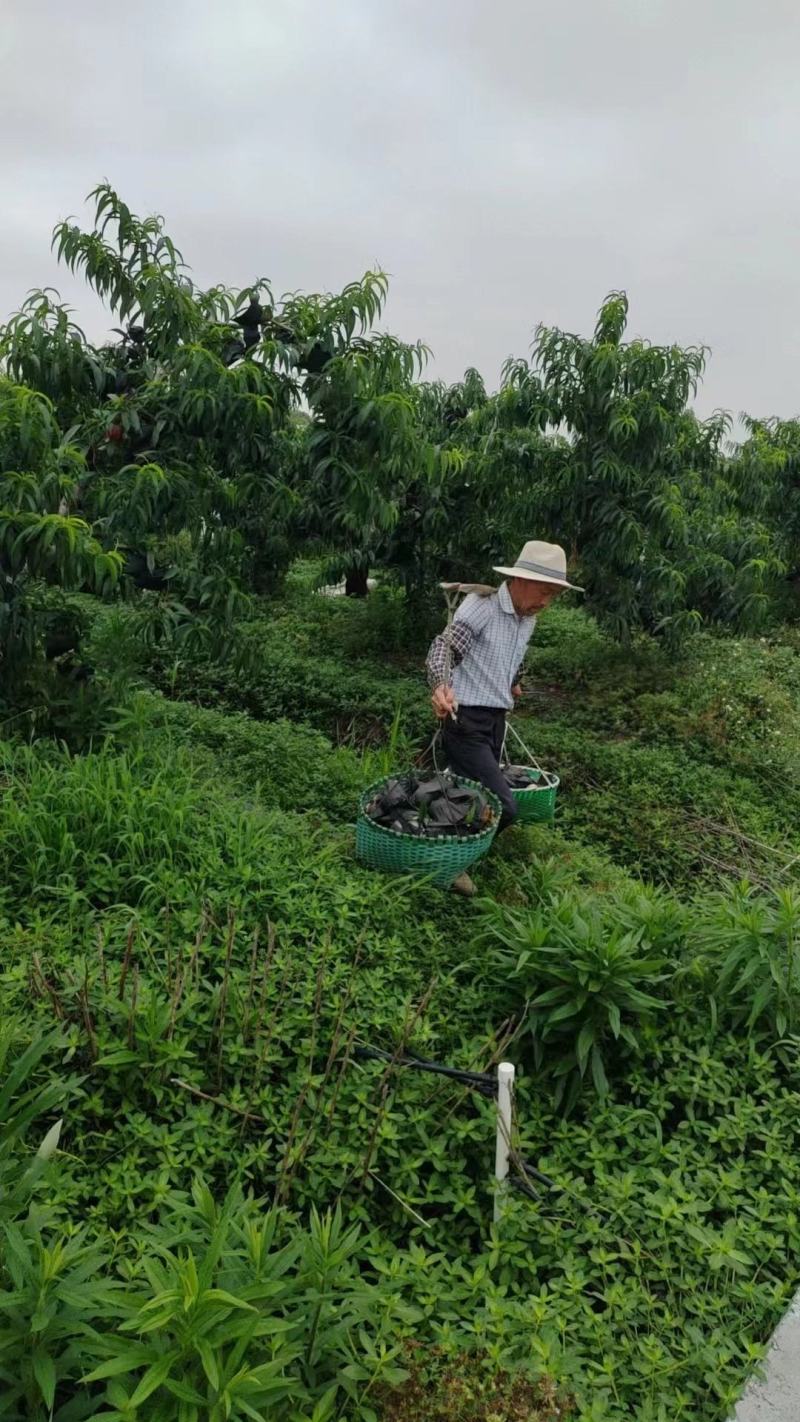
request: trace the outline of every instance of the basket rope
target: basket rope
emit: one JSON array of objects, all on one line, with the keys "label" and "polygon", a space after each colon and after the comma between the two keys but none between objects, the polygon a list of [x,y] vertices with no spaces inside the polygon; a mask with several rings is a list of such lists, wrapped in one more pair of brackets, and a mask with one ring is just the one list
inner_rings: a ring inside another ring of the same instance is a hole
[{"label": "basket rope", "polygon": [[507,764],[506,755],[506,742],[509,729],[521,747],[529,765],[537,774],[539,783],[531,784],[524,788],[511,790],[516,803],[520,822],[528,823],[553,819],[556,795],[560,780],[556,774],[544,770],[515,728],[507,720],[501,753],[501,764]]},{"label": "basket rope", "polygon": [[[443,589],[448,610],[448,616],[444,635],[445,643],[445,685],[450,686],[452,671],[452,628],[459,595],[458,590]],[[451,803],[449,791],[444,778],[443,772],[439,765],[436,750],[437,743],[441,734],[441,727],[438,726],[431,743],[431,748],[435,773],[447,803]],[[456,723],[458,706],[456,702],[455,710],[450,713],[452,720]]]},{"label": "basket rope", "polygon": [[528,759],[528,763],[542,775],[548,774],[543,769],[507,717],[502,747],[501,750],[501,764],[505,762],[506,743],[509,730],[518,742]]}]

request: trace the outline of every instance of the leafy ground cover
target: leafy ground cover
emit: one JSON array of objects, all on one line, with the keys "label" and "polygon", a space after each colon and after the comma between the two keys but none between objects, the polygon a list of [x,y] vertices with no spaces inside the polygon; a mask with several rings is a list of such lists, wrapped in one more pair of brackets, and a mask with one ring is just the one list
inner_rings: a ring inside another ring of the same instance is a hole
[{"label": "leafy ground cover", "polygon": [[[563,776],[557,827],[512,830],[482,870],[477,904],[365,870],[353,861],[352,811],[359,788],[424,745],[426,696],[402,602],[390,593],[361,604],[312,597],[302,568],[281,603],[264,603],[244,629],[260,654],[225,666],[199,653],[170,659],[137,634],[136,610],[95,616],[89,639],[98,672],[125,648],[139,684],[108,741],[79,756],[47,743],[2,742],[2,1030],[0,1050],[0,1415],[12,1419],[288,1419],[555,1418],[722,1421],[800,1276],[797,1006],[799,909],[790,860],[798,851],[798,741],[793,712],[800,662],[793,643],[698,639],[683,660],[643,642],[622,655],[584,614],[556,609],[536,635],[522,733]],[[514,1185],[500,1229],[492,1228],[493,1102],[459,1084],[396,1065],[403,1053],[485,1072],[504,1055],[518,1062]]]},{"label": "leafy ground cover", "polygon": [[[800,806],[797,421],[748,419],[744,443],[731,445],[723,412],[701,423],[691,408],[706,352],[627,339],[628,297],[610,293],[590,338],[539,325],[530,360],[508,360],[494,394],[475,369],[450,388],[421,378],[427,352],[379,330],[388,279],[376,270],[332,294],[273,296],[269,282],[199,288],[159,216],[140,218],[103,182],[88,229],[62,221],[53,234],[59,258],[96,293],[119,340],[92,345],[54,291],[35,291],[0,329],[0,653],[3,668],[0,845],[0,1417],[29,1422],[196,1422],[245,1417],[280,1422],[582,1418],[722,1420],[796,1281],[798,811]],[[565,545],[585,610],[557,607],[536,632],[528,700],[515,720],[527,743],[561,775],[557,829],[511,832],[480,873],[481,900],[468,903],[365,871],[354,862],[352,816],[361,786],[425,758],[432,725],[419,661],[440,614],[430,596],[439,578],[485,577],[525,527]],[[512,1189],[499,1230],[492,1227],[493,1101],[477,1089],[504,1054],[519,1066]],[[480,1074],[469,1085],[401,1065],[410,1052]],[[315,585],[338,578],[363,599],[372,572],[383,584],[365,600],[315,596]]]}]

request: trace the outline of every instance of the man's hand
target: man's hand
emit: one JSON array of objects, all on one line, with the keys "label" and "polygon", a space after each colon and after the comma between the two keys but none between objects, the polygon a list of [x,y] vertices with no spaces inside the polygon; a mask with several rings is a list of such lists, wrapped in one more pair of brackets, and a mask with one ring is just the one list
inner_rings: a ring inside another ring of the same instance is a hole
[{"label": "man's hand", "polygon": [[431,701],[434,712],[438,719],[444,719],[455,711],[456,707],[455,695],[452,687],[442,683],[432,692]]},{"label": "man's hand", "polygon": [[522,687],[520,683],[516,683],[511,689],[511,694],[515,701],[520,699],[522,695]]}]

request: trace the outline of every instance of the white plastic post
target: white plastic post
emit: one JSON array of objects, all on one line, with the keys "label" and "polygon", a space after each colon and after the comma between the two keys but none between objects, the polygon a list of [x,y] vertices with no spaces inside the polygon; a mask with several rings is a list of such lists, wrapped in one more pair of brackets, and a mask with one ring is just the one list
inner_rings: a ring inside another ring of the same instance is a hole
[{"label": "white plastic post", "polygon": [[514,1064],[507,1062],[500,1062],[497,1071],[497,1119],[495,1173],[494,1218],[495,1224],[500,1219],[507,1188],[505,1183],[508,1175],[512,1125],[512,1101],[515,1072]]}]

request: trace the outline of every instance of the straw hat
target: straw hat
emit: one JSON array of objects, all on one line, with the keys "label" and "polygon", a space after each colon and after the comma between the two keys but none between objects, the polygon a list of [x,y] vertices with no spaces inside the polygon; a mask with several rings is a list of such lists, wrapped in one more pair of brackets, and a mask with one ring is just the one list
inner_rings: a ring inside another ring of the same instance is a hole
[{"label": "straw hat", "polygon": [[541,541],[531,540],[526,543],[513,567],[506,566],[494,567],[494,571],[508,578],[523,578],[538,582],[557,585],[579,591],[584,590],[567,581],[566,573],[567,565],[566,554],[561,546]]}]

